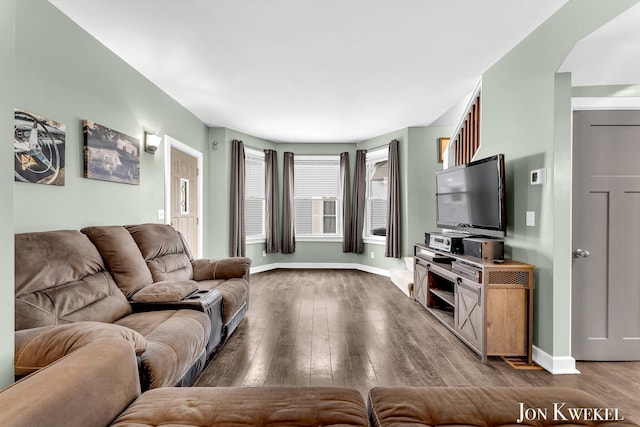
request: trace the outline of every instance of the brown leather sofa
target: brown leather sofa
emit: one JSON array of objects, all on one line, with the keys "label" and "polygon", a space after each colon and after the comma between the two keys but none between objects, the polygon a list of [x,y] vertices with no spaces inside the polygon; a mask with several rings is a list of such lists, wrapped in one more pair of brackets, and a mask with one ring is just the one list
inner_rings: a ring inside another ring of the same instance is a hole
[{"label": "brown leather sofa", "polygon": [[[198,426],[372,426],[378,427],[423,426],[466,426],[493,427],[518,425],[549,426],[561,425],[614,427],[638,426],[631,421],[614,421],[615,416],[622,418],[624,414],[601,411],[600,415],[609,419],[592,421],[595,409],[605,409],[600,401],[582,391],[564,388],[518,388],[376,387],[369,392],[368,408],[359,392],[353,389],[330,387],[233,388],[213,387],[157,388],[140,394],[136,358],[130,336],[114,336],[91,341],[35,373],[0,391],[0,425],[5,427],[106,426],[156,426],[165,425]],[[571,419],[569,408],[584,408],[593,410],[575,420]],[[521,406],[533,409],[526,412],[528,416],[520,424]],[[554,404],[565,405],[559,408],[562,415],[555,414]]]},{"label": "brown leather sofa", "polygon": [[[117,285],[132,303],[134,311],[146,311],[169,308],[189,308],[209,312],[213,326],[209,354],[227,337],[231,335],[248,311],[250,258],[241,257],[212,260],[194,258],[182,235],[170,226],[162,224],[142,224],[126,226],[95,226],[82,229],[99,251]],[[221,298],[221,317],[219,307],[207,309],[217,303],[216,298]]]},{"label": "brown leather sofa", "polygon": [[46,427],[137,426],[179,425],[184,426],[368,426],[367,410],[363,399],[358,390],[328,387],[292,388],[179,388],[169,387],[150,390],[140,395],[140,386],[137,380],[137,367],[135,355],[130,342],[122,338],[115,337],[91,342],[33,374],[22,379],[0,392],[0,425],[7,427]]},{"label": "brown leather sofa", "polygon": [[[86,342],[116,336],[129,340],[139,354],[142,389],[192,384],[204,367],[207,358],[234,329],[246,313],[249,289],[248,279],[250,260],[243,258],[224,260],[194,260],[180,235],[168,226],[153,223],[128,227],[91,227],[82,231],[68,230],[17,234],[15,238],[15,253],[16,375],[25,375],[52,362],[51,355],[62,355]],[[72,322],[81,325],[72,329],[63,326]]]},{"label": "brown leather sofa", "polygon": [[442,426],[495,427],[519,425],[546,426],[545,427],[560,425],[616,427],[637,426],[634,422],[621,419],[625,416],[614,408],[609,408],[596,398],[581,390],[556,387],[377,387],[369,390],[368,405],[371,425],[375,427],[424,426]]}]

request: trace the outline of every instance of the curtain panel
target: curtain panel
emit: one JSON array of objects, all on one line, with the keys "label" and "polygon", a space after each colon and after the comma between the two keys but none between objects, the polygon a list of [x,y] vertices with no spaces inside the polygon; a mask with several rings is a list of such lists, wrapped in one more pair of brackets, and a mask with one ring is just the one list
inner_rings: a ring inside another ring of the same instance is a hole
[{"label": "curtain panel", "polygon": [[283,162],[283,209],[282,218],[283,222],[282,227],[282,253],[295,253],[295,209],[294,186],[294,154],[291,152],[285,152]]},{"label": "curtain panel", "polygon": [[245,257],[246,245],[245,218],[244,219],[245,205],[245,152],[243,142],[239,140],[232,140],[232,161],[231,192],[231,217],[230,256],[235,257]]},{"label": "curtain panel", "polygon": [[351,232],[352,244],[352,252],[360,254],[364,252],[364,244],[363,233],[365,217],[366,191],[366,150],[356,150],[356,159],[354,177],[353,208]]},{"label": "curtain panel", "polygon": [[264,150],[265,156],[265,219],[266,253],[275,253],[279,252],[278,217],[279,191],[278,182],[277,152],[274,150]]},{"label": "curtain panel", "polygon": [[387,227],[385,251],[385,257],[401,258],[400,241],[400,190],[398,140],[392,140],[389,146],[388,163],[389,167],[388,172],[387,214]]},{"label": "curtain panel", "polygon": [[343,252],[353,252],[353,237],[351,233],[351,218],[350,175],[349,152],[344,152],[340,154],[340,193],[342,201],[342,212],[343,234],[343,243],[342,241]]}]

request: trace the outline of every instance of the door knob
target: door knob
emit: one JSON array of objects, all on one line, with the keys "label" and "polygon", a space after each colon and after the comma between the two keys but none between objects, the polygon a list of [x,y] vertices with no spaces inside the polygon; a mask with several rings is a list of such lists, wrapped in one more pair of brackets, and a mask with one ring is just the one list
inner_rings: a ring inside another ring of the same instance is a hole
[{"label": "door knob", "polygon": [[577,249],[573,251],[574,258],[586,258],[590,256],[590,252],[587,250],[581,249]]}]

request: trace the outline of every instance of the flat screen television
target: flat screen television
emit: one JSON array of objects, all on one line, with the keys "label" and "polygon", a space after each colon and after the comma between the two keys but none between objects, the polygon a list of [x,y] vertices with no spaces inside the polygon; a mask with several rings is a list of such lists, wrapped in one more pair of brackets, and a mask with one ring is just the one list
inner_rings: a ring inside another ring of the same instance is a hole
[{"label": "flat screen television", "polygon": [[460,231],[475,235],[495,237],[504,237],[506,233],[504,154],[497,155],[440,171],[436,173],[436,196],[437,226],[441,228]]}]

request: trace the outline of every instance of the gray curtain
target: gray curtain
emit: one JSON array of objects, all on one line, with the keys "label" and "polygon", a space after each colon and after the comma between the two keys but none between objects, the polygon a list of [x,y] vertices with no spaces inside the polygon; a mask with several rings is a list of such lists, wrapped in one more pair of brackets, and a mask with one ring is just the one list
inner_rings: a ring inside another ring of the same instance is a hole
[{"label": "gray curtain", "polygon": [[344,152],[340,154],[340,191],[343,205],[342,206],[343,238],[343,252],[353,252],[353,240],[351,232],[351,208],[350,185],[350,175],[349,152]]},{"label": "gray curtain", "polygon": [[295,253],[295,210],[294,187],[294,154],[290,152],[285,152],[283,166],[283,211],[282,253]]},{"label": "gray curtain", "polygon": [[239,140],[232,140],[232,147],[231,205],[231,219],[230,256],[235,257],[245,256],[246,239],[244,214],[245,210],[245,154],[243,142]]},{"label": "gray curtain", "polygon": [[352,245],[352,252],[360,254],[364,252],[364,245],[363,234],[365,215],[366,193],[366,150],[357,150],[354,177],[353,208],[351,233]]},{"label": "gray curtain", "polygon": [[273,150],[264,150],[265,156],[265,214],[266,248],[266,253],[275,253],[279,252],[278,225],[278,212],[279,196],[278,179],[277,152]]},{"label": "gray curtain", "polygon": [[387,227],[385,253],[385,257],[401,258],[400,241],[400,193],[399,170],[398,140],[392,140],[389,146],[388,163],[388,182],[387,205]]}]

